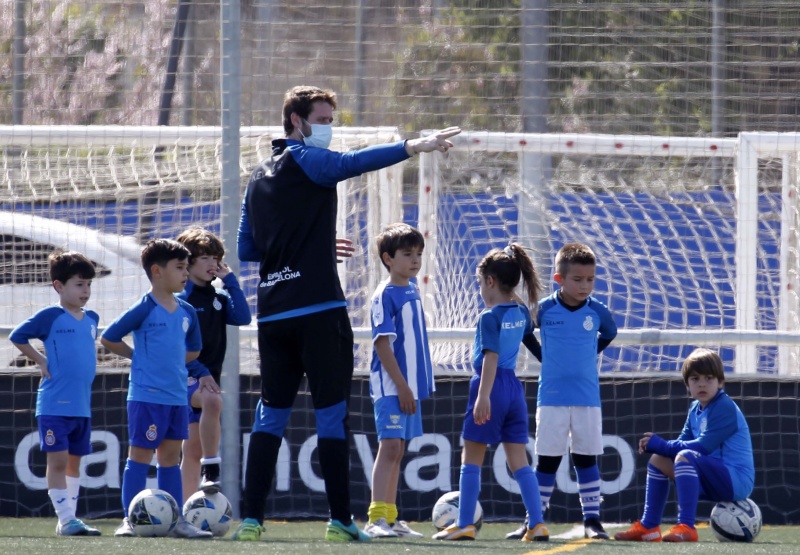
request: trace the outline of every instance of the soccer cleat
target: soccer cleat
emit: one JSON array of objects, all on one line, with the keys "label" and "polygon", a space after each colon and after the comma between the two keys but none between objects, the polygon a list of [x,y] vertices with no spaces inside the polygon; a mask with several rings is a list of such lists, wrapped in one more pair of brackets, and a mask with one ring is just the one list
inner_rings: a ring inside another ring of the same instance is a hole
[{"label": "soccer cleat", "polygon": [[250,518],[245,518],[240,524],[233,534],[231,538],[234,541],[259,541],[262,533],[265,532],[265,528],[254,519]]},{"label": "soccer cleat", "polygon": [[325,539],[329,541],[337,541],[341,542],[356,541],[368,541],[372,539],[368,534],[358,528],[354,522],[347,526],[335,519],[331,519],[328,523],[326,528]]},{"label": "soccer cleat", "polygon": [[370,522],[365,526],[364,531],[366,534],[375,539],[380,538],[395,538],[399,535],[390,527],[385,518],[380,518],[374,522]]},{"label": "soccer cleat", "polygon": [[59,536],[100,536],[101,532],[95,528],[91,528],[79,519],[75,518],[63,525],[59,523],[56,528],[56,534]]},{"label": "soccer cleat", "polygon": [[128,518],[129,517],[125,517],[122,522],[120,526],[115,530],[114,535],[116,537],[131,537],[136,536]]},{"label": "soccer cleat", "polygon": [[506,534],[505,537],[508,540],[521,540],[525,536],[528,529],[527,526],[527,518],[517,529],[513,531]]},{"label": "soccer cleat", "polygon": [[424,534],[417,532],[413,530],[409,527],[407,522],[402,520],[397,520],[392,527],[392,529],[398,537],[405,538],[420,538],[424,537]]},{"label": "soccer cleat", "polygon": [[632,524],[631,528],[626,531],[615,534],[614,539],[620,541],[658,542],[662,542],[660,527],[657,526],[649,529],[643,526],[640,521],[637,521]]},{"label": "soccer cleat", "polygon": [[584,526],[585,538],[596,540],[608,540],[609,536],[603,527],[599,519],[595,517],[584,520]]},{"label": "soccer cleat", "polygon": [[212,532],[202,530],[192,525],[182,518],[176,523],[174,528],[170,531],[169,536],[174,538],[197,539],[209,539],[213,538]]},{"label": "soccer cleat", "polygon": [[680,542],[698,542],[698,535],[696,529],[685,524],[679,523],[671,528],[667,534],[663,536],[662,541],[675,543]]},{"label": "soccer cleat", "polygon": [[526,528],[526,532],[521,539],[521,541],[526,542],[545,542],[550,540],[549,531],[543,523],[540,523],[532,528]]},{"label": "soccer cleat", "polygon": [[202,464],[201,471],[201,478],[200,489],[207,494],[214,494],[221,491],[220,472],[220,466],[218,463]]},{"label": "soccer cleat", "polygon": [[463,540],[471,541],[475,540],[476,534],[476,529],[474,525],[468,525],[460,529],[456,523],[433,535],[432,538],[436,540],[457,541],[465,541]]}]

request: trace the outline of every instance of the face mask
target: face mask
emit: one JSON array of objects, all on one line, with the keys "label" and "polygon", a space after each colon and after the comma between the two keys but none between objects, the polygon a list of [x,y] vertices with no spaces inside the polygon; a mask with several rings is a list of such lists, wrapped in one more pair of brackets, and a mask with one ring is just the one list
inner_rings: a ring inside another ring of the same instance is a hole
[{"label": "face mask", "polygon": [[305,136],[300,128],[300,133],[303,138],[305,145],[320,148],[329,148],[332,138],[332,126],[324,124],[309,124],[311,128],[311,136]]}]

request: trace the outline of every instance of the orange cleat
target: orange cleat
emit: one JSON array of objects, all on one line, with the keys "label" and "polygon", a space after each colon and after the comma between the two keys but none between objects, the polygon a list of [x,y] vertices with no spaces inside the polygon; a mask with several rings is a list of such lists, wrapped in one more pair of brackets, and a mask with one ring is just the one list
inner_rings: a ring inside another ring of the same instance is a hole
[{"label": "orange cleat", "polygon": [[635,521],[629,530],[615,534],[614,539],[618,541],[660,542],[662,541],[660,527],[648,528],[643,527],[640,521]]},{"label": "orange cleat", "polygon": [[662,538],[664,542],[698,542],[698,535],[696,529],[685,524],[682,523],[672,527],[666,535]]}]

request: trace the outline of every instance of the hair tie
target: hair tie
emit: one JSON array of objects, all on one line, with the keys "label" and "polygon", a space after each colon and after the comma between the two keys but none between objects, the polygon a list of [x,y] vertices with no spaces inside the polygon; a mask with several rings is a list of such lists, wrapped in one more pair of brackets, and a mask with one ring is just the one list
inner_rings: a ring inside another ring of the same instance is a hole
[{"label": "hair tie", "polygon": [[505,254],[511,258],[515,257],[514,256],[514,252],[511,246],[512,245],[507,245],[503,250]]}]

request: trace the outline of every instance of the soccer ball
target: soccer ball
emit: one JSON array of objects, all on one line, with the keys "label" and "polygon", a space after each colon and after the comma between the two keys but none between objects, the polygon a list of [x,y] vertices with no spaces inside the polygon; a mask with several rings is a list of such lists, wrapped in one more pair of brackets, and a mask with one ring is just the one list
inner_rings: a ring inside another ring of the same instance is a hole
[{"label": "soccer ball", "polygon": [[184,505],[183,510],[184,517],[187,522],[200,529],[210,531],[215,536],[224,536],[229,530],[233,516],[229,500],[221,493],[207,494],[202,491],[198,491],[189,498]]},{"label": "soccer ball", "polygon": [[713,508],[710,517],[710,522],[712,530],[717,539],[722,542],[752,542],[759,534],[762,524],[762,516],[759,507],[750,499],[731,502],[719,502]]},{"label": "soccer ball", "polygon": [[[460,495],[460,491],[453,491],[445,494],[440,497],[434,506],[432,513],[432,522],[435,528],[440,531],[457,522],[459,510]],[[483,516],[483,510],[480,502],[477,502],[474,515],[473,523],[477,530],[481,529]]]},{"label": "soccer ball", "polygon": [[177,523],[180,514],[180,510],[175,500],[168,492],[158,489],[145,489],[135,496],[129,505],[129,521],[136,535],[143,537],[162,537],[167,536]]}]

